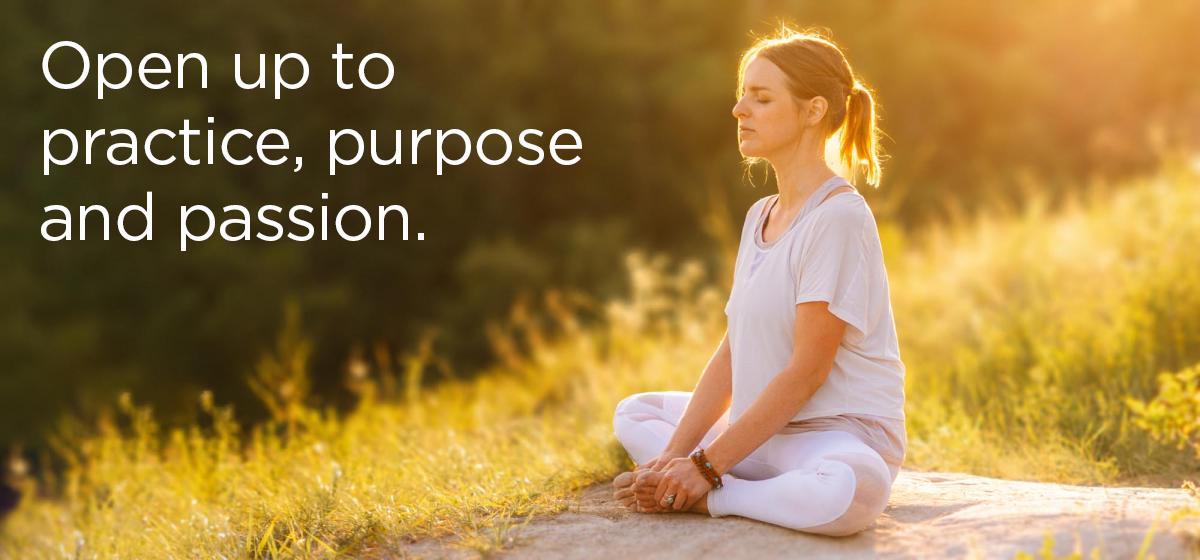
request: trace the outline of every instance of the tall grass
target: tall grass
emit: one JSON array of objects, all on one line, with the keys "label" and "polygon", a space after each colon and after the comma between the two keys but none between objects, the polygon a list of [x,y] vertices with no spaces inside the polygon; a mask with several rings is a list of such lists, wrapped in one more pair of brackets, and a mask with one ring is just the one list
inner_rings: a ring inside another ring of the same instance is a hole
[{"label": "tall grass", "polygon": [[[720,295],[701,285],[701,268],[694,264],[668,275],[665,260],[631,255],[632,296],[604,305],[605,325],[584,330],[573,316],[582,303],[552,292],[546,300],[558,323],[545,328],[518,306],[509,329],[493,330],[505,364],[473,381],[451,381],[420,392],[421,356],[400,356],[393,360],[404,371],[393,373],[376,361],[350,368],[363,399],[356,411],[342,417],[304,405],[296,370],[306,349],[289,326],[274,354],[264,358],[255,377],[257,390],[272,399],[278,419],[240,434],[231,410],[201,396],[207,417],[197,425],[161,431],[149,410],[124,398],[118,419],[100,424],[98,433],[63,446],[70,463],[59,499],[36,499],[24,504],[6,524],[0,555],[54,557],[208,557],[365,555],[422,536],[459,534],[481,551],[502,546],[514,517],[562,511],[571,490],[616,475],[627,460],[610,432],[612,407],[629,392],[685,385],[707,358],[695,351],[719,332]],[[267,379],[291,390],[267,389]]]},{"label": "tall grass", "polygon": [[933,232],[922,244],[895,260],[891,285],[903,355],[911,374],[906,387],[910,430],[915,436],[910,455],[913,464],[996,476],[1102,484],[1122,478],[1171,478],[1199,470],[1195,460],[1155,441],[1132,423],[1125,396],[1141,398],[1154,394],[1156,374],[1200,363],[1200,212],[1200,182],[1195,168],[1178,165],[1117,191],[1097,187],[1050,216],[1041,197],[1032,198],[1024,214],[997,219],[986,218],[969,227]]},{"label": "tall grass", "polygon": [[[57,482],[20,480],[28,496],[52,489],[50,495],[29,499],[4,523],[0,556],[28,558],[154,557],[380,556],[415,538],[454,534],[483,552],[506,546],[511,529],[528,515],[563,511],[573,489],[608,479],[630,464],[612,435],[612,408],[625,395],[646,390],[691,389],[724,329],[724,295],[704,282],[702,266],[634,253],[627,260],[632,290],[626,299],[600,303],[575,295],[549,292],[543,306],[554,322],[546,325],[520,304],[506,327],[489,330],[502,362],[472,381],[454,379],[422,391],[421,373],[436,362],[425,339],[411,355],[379,351],[350,365],[348,382],[362,397],[356,410],[342,416],[314,406],[308,391],[304,334],[294,315],[279,344],[258,366],[253,387],[273,411],[275,420],[242,432],[230,410],[201,395],[204,417],[189,427],[159,427],[149,409],[124,397],[114,418],[101,420],[93,433],[68,437],[60,444],[68,467]],[[1198,459],[1136,426],[1125,400],[1152,397],[1158,373],[1200,363],[1200,219],[1200,178],[1196,169],[1174,167],[1117,191],[1099,191],[1051,214],[1037,198],[1020,214],[937,230],[909,240],[882,223],[893,301],[906,365],[910,447],[906,468],[960,470],[987,475],[1073,482],[1107,483],[1196,471]],[[578,319],[587,310],[605,320],[585,328]]]}]

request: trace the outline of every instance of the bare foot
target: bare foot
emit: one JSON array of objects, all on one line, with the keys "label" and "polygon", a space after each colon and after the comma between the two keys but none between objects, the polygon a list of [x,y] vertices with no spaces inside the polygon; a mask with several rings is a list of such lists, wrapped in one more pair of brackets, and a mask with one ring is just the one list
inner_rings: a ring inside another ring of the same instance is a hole
[{"label": "bare foot", "polygon": [[637,511],[636,500],[634,493],[633,486],[636,476],[636,472],[623,472],[613,480],[614,498],[621,506],[631,511]]},{"label": "bare foot", "polygon": [[658,484],[662,477],[661,473],[646,469],[648,470],[643,470],[635,471],[635,479],[631,488],[634,494],[636,511],[647,513],[659,512],[663,509],[659,503],[655,500],[655,494]]}]

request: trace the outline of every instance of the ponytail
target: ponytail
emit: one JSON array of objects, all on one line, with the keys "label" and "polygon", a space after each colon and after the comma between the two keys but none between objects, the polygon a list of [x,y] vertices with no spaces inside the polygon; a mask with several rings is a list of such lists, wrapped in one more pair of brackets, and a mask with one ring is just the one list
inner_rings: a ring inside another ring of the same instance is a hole
[{"label": "ponytail", "polygon": [[848,97],[846,115],[841,137],[841,144],[839,154],[843,165],[852,173],[862,166],[866,183],[873,186],[878,186],[881,173],[879,158],[879,143],[874,99],[869,90],[860,82],[855,81]]}]

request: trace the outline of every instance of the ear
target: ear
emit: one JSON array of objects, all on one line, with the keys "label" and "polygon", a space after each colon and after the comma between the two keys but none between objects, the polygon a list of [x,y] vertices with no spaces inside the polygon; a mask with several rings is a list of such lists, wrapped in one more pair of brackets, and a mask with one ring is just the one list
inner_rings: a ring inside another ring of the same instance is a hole
[{"label": "ear", "polygon": [[828,101],[822,96],[818,95],[808,100],[804,113],[805,122],[807,126],[815,126],[819,124],[823,118],[828,108]]}]

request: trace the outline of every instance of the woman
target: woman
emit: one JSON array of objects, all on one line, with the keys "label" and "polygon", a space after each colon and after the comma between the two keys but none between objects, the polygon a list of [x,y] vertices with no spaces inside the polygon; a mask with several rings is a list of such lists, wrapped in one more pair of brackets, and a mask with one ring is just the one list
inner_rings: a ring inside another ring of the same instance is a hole
[{"label": "woman", "polygon": [[759,41],[743,55],[739,68],[738,101],[731,111],[738,122],[739,151],[750,160],[767,160],[775,172],[779,193],[759,199],[747,212],[736,259],[733,286],[726,308],[729,328],[692,392],[671,391],[640,393],[624,398],[615,410],[614,433],[639,467],[614,479],[614,498],[635,512],[690,511],[719,516],[737,515],[811,533],[845,536],[868,528],[885,508],[905,453],[904,379],[876,220],[861,194],[826,163],[826,144],[836,145],[844,169],[863,169],[867,183],[877,187],[880,174],[873,95],[855,78],[841,50],[825,37],[785,30],[777,36]]}]

